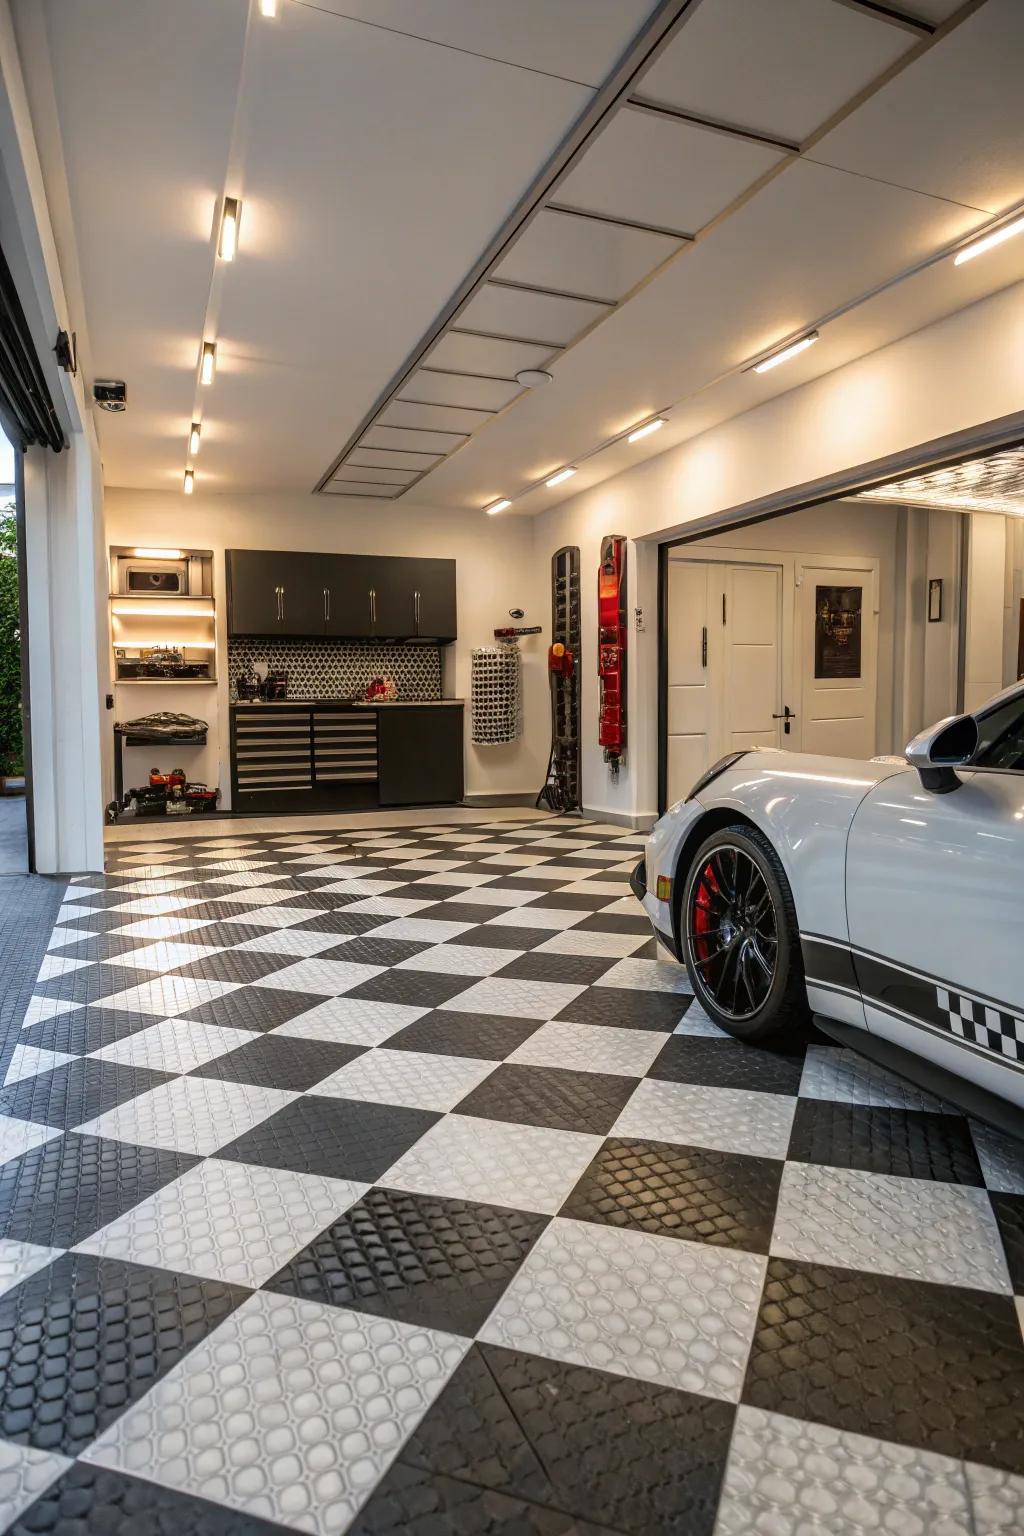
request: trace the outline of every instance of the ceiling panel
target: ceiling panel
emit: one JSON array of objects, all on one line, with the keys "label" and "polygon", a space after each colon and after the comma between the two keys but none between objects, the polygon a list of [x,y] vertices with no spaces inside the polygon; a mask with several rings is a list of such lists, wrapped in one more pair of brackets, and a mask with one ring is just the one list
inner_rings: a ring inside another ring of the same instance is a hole
[{"label": "ceiling panel", "polygon": [[764,173],[786,158],[785,153],[768,146],[626,106],[620,110],[556,191],[557,202],[641,222],[696,233]]},{"label": "ceiling panel", "polygon": [[1024,199],[1024,108],[1021,101],[1021,75],[1024,64],[1024,3],[1020,0],[990,0],[815,146],[812,158],[865,175],[875,176],[997,213]]},{"label": "ceiling panel", "polygon": [[585,301],[571,299],[488,283],[483,286],[460,313],[459,324],[467,328],[509,335],[545,338],[560,345],[566,345],[590,325],[607,314],[607,306]]},{"label": "ceiling panel", "polygon": [[506,0],[386,0],[316,0],[320,9],[353,17],[458,50],[474,52],[527,69],[558,75],[597,86],[609,71],[653,7],[653,0],[516,0],[512,10]]},{"label": "ceiling panel", "polygon": [[413,469],[418,472],[429,468],[438,462],[441,455],[433,452],[397,452],[382,448],[372,448],[356,447],[348,454],[345,462],[349,467],[360,465],[375,467],[390,467],[400,469]]},{"label": "ceiling panel", "polygon": [[333,479],[327,483],[325,488],[328,493],[334,495],[381,500],[394,500],[400,491],[396,489],[389,489],[368,484],[360,485],[353,485]]},{"label": "ceiling panel", "polygon": [[917,42],[915,35],[830,0],[705,0],[684,23],[676,37],[639,83],[635,94],[717,120],[799,144]]},{"label": "ceiling panel", "polygon": [[521,392],[521,387],[512,380],[478,377],[422,367],[402,385],[402,397],[421,401],[480,407],[495,411],[501,409]]},{"label": "ceiling panel", "polygon": [[965,0],[902,0],[897,8],[907,15],[937,26],[949,19],[963,4]]},{"label": "ceiling panel", "polygon": [[378,416],[378,424],[388,426],[442,429],[463,434],[471,433],[488,420],[493,413],[431,405],[409,403],[397,398]]},{"label": "ceiling panel", "polygon": [[418,472],[413,470],[401,471],[386,469],[377,469],[344,464],[336,470],[333,479],[341,481],[354,481],[362,483],[376,483],[402,487],[410,483],[416,476]]},{"label": "ceiling panel", "polygon": [[536,345],[465,334],[450,331],[441,338],[428,355],[429,366],[514,380],[515,373],[524,369],[541,368],[551,358],[552,348],[546,345]]},{"label": "ceiling panel", "polygon": [[404,430],[373,424],[360,440],[359,446],[363,448],[380,448],[420,453],[447,454],[463,442],[466,435],[422,430]]},{"label": "ceiling panel", "polygon": [[658,265],[679,249],[682,242],[667,236],[544,210],[536,217],[495,271],[499,277],[605,300],[619,300]]}]

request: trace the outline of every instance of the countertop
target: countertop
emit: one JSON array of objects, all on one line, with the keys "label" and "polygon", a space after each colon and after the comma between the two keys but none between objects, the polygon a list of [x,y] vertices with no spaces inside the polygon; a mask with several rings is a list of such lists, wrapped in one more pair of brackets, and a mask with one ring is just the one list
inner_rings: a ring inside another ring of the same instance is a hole
[{"label": "countertop", "polygon": [[277,700],[242,700],[232,701],[231,708],[254,705],[265,708],[328,707],[344,706],[363,709],[389,709],[423,707],[464,707],[464,699],[449,698],[428,700],[402,699],[391,701],[369,700],[346,698],[307,698],[291,697]]}]

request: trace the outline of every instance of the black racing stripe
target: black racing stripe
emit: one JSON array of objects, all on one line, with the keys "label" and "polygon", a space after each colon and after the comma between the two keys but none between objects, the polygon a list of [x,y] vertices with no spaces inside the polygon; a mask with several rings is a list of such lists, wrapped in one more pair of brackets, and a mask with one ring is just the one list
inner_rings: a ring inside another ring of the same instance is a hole
[{"label": "black racing stripe", "polygon": [[843,944],[824,941],[813,936],[801,934],[801,946],[806,981],[810,984],[820,983],[849,989],[855,991],[860,990],[850,947]]},{"label": "black racing stripe", "polygon": [[939,1009],[937,990],[939,983],[916,976],[893,964],[856,951],[852,957],[857,980],[865,999],[913,1016],[938,1027],[948,1028],[947,1015]]}]

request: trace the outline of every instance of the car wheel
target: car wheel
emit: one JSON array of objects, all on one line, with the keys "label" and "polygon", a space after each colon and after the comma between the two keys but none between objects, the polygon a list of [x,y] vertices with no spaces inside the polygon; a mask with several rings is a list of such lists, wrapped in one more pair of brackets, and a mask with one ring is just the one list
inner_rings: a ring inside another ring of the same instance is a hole
[{"label": "car wheel", "polygon": [[809,1017],[794,901],[783,867],[767,837],[745,823],[715,830],[698,849],[687,872],[680,914],[681,948],[696,996],[713,1021],[730,1034],[747,1041],[759,1041],[788,1033]]}]

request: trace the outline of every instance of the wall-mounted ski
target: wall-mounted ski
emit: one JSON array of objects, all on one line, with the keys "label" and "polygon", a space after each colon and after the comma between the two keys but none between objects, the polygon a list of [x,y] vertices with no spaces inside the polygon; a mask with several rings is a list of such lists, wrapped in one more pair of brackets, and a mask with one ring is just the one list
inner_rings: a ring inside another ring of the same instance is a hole
[{"label": "wall-mounted ski", "polygon": [[545,783],[536,802],[539,808],[543,803],[558,814],[580,810],[580,697],[577,665],[581,641],[580,598],[580,552],[578,547],[564,547],[552,557],[552,631],[548,659],[552,714],[552,743]]}]

